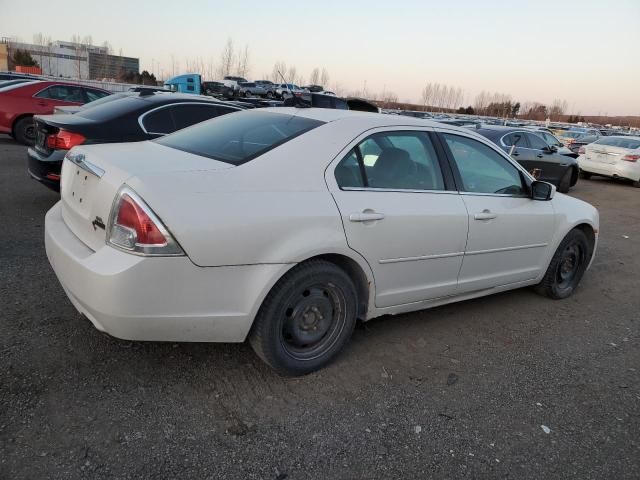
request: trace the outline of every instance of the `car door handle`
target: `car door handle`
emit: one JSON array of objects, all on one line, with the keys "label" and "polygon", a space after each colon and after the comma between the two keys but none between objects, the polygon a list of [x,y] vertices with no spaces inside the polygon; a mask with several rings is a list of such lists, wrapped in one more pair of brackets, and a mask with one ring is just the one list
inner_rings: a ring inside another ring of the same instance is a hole
[{"label": "car door handle", "polygon": [[538,157],[536,158],[543,158],[543,156],[544,155],[540,154],[535,155]]},{"label": "car door handle", "polygon": [[488,210],[483,210],[483,212],[474,214],[474,219],[482,221],[483,220],[489,220],[494,219],[498,216],[496,214],[491,212]]},{"label": "car door handle", "polygon": [[516,157],[520,155],[517,151],[515,151],[510,155]]},{"label": "car door handle", "polygon": [[384,214],[380,213],[372,212],[362,212],[364,213],[351,214],[348,219],[352,222],[364,222],[381,220],[385,218]]}]

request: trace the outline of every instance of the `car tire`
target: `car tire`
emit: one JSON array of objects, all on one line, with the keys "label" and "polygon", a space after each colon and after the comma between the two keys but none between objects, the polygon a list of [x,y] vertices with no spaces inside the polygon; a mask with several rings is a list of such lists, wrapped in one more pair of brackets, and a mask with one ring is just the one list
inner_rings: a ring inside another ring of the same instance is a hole
[{"label": "car tire", "polygon": [[273,93],[269,91],[270,92],[267,92],[266,96],[268,99],[272,99],[273,97]]},{"label": "car tire", "polygon": [[244,94],[245,98],[249,98],[251,95],[252,94],[248,91],[244,91],[246,92]]},{"label": "car tire", "polygon": [[568,193],[570,189],[571,185],[572,176],[573,172],[572,168],[567,168],[558,185],[557,190],[562,193]]},{"label": "car tire", "polygon": [[637,180],[632,182],[632,186],[636,188],[640,188],[640,180]]},{"label": "car tire", "polygon": [[284,275],[271,290],[260,308],[249,336],[250,343],[257,355],[281,375],[288,376],[304,375],[324,367],[341,351],[351,337],[356,323],[357,309],[357,293],[353,282],[346,272],[334,264],[323,260],[311,260],[298,265]]},{"label": "car tire", "polygon": [[555,253],[541,282],[534,288],[538,293],[553,299],[563,299],[569,297],[576,289],[588,265],[591,255],[592,248],[585,234],[580,229],[572,229],[565,237],[560,244]]},{"label": "car tire", "polygon": [[35,141],[35,130],[34,121],[32,116],[28,116],[20,119],[16,122],[13,129],[14,135],[15,140],[22,144],[29,146],[34,145]]},{"label": "car tire", "polygon": [[591,178],[592,176],[593,175],[589,172],[582,170],[580,170],[580,177],[583,179],[587,180]]}]

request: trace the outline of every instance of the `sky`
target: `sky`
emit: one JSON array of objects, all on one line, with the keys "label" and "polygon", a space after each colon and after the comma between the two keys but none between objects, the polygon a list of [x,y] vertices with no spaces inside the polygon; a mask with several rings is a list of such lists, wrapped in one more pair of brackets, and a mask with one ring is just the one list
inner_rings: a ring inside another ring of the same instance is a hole
[{"label": "sky", "polygon": [[94,44],[111,43],[116,53],[140,58],[141,69],[153,70],[157,75],[185,72],[195,62],[218,65],[224,45],[230,37],[238,48],[249,47],[249,77],[257,79],[270,74],[276,61],[285,62],[307,78],[315,67],[326,68],[330,76],[328,88],[350,91],[394,92],[400,100],[420,103],[421,91],[427,83],[434,82],[464,89],[466,104],[472,104],[480,91],[504,93],[521,102],[534,101],[549,104],[555,99],[567,100],[568,113],[623,115],[640,115],[640,0],[437,0],[357,0],[298,2],[192,0],[188,1],[56,0],[54,8],[50,1],[32,0],[24,1],[0,0],[0,37],[15,37],[29,43],[37,32],[56,40],[70,40],[72,35],[91,36]]}]

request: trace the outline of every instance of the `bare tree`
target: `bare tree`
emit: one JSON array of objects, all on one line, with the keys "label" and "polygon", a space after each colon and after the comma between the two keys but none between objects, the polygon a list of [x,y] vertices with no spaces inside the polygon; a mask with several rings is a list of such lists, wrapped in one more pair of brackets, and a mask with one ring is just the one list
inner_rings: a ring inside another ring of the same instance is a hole
[{"label": "bare tree", "polygon": [[229,37],[225,45],[221,54],[220,61],[220,77],[223,78],[223,77],[231,74],[233,67],[235,57],[235,53],[233,41],[231,37]]},{"label": "bare tree", "polygon": [[248,75],[250,70],[249,66],[250,56],[249,47],[247,43],[244,48],[242,52],[238,56],[238,60],[237,75],[242,77],[246,77]]},{"label": "bare tree", "polygon": [[554,99],[552,104],[548,111],[551,120],[559,120],[562,115],[564,114],[567,109],[568,105],[566,100],[558,99]]},{"label": "bare tree", "polygon": [[434,89],[432,83],[428,83],[423,89],[421,93],[421,97],[423,108],[426,111],[428,107],[429,107],[433,97]]},{"label": "bare tree", "polygon": [[326,68],[324,67],[323,66],[322,71],[320,78],[320,81],[321,85],[326,86],[328,85],[330,78],[329,74]]},{"label": "bare tree", "polygon": [[274,65],[271,76],[271,80],[275,83],[280,83],[284,82],[283,77],[286,73],[287,67],[286,63],[282,61],[277,61]]},{"label": "bare tree", "polygon": [[297,76],[297,70],[295,66],[290,66],[285,76],[287,80],[287,82],[292,83],[294,82]]},{"label": "bare tree", "polygon": [[314,85],[318,84],[320,80],[320,71],[318,67],[315,67],[312,71],[309,77],[309,84]]}]

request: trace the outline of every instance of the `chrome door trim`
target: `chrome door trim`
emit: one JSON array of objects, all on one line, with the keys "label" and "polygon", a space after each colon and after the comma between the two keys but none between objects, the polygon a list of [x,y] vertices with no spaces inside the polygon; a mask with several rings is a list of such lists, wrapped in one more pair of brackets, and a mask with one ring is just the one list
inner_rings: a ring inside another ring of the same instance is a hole
[{"label": "chrome door trim", "polygon": [[510,247],[506,247],[491,249],[473,251],[465,252],[465,256],[470,255],[478,255],[482,254],[502,252],[520,250],[525,249],[538,248],[542,248],[548,246],[548,243],[539,243],[537,244],[531,244],[527,245]]},{"label": "chrome door trim", "polygon": [[379,260],[379,264],[385,264],[406,262],[426,260],[445,258],[457,257],[462,256],[466,253],[462,252],[452,252],[454,253],[439,254],[418,256],[412,257],[403,257],[387,259],[383,259]]}]

